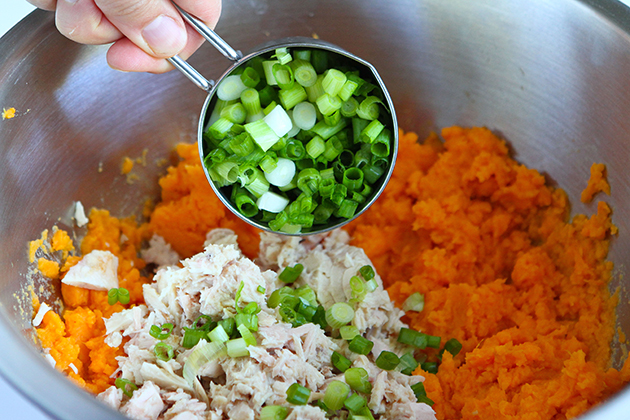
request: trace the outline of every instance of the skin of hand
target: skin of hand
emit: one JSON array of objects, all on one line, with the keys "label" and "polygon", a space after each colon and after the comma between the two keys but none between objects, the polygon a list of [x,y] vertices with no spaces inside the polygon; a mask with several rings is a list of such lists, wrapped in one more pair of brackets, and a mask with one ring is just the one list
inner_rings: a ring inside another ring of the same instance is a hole
[{"label": "skin of hand", "polygon": [[[166,72],[174,68],[164,59],[177,54],[185,60],[195,52],[204,41],[202,37],[186,23],[170,0],[27,0],[38,8],[55,12],[56,25],[61,34],[74,41],[85,44],[112,44],[107,53],[108,64],[115,70],[160,73]],[[176,0],[177,5],[202,21],[212,28],[217,24],[221,11],[221,0]]]}]

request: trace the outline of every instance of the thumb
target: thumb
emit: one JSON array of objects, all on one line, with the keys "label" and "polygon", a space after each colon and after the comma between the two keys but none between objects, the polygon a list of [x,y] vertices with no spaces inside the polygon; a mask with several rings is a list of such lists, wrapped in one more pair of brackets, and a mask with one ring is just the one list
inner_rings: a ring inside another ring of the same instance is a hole
[{"label": "thumb", "polygon": [[151,56],[165,58],[173,56],[180,52],[186,45],[187,41],[186,27],[180,15],[170,1],[166,0],[94,0],[98,7],[112,24],[131,41]]}]

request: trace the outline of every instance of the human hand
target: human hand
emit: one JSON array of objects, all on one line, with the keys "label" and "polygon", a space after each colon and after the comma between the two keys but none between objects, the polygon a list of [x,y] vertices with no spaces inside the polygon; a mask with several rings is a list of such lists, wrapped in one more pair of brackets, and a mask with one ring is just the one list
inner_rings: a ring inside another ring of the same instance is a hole
[{"label": "human hand", "polygon": [[[112,68],[124,71],[133,71],[163,73],[174,68],[164,59],[178,54],[185,59],[194,53],[203,42],[203,38],[184,21],[170,0],[27,0],[35,6],[46,10],[55,11],[56,25],[59,31],[70,39],[83,44],[105,44],[112,43],[107,54],[107,61]],[[176,0],[179,6],[212,28],[216,25],[221,11],[221,0]]]}]

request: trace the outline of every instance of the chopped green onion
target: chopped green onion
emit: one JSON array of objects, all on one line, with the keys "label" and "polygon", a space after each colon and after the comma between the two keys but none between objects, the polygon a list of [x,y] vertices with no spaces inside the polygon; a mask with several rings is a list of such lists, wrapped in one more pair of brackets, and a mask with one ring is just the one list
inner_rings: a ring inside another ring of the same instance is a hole
[{"label": "chopped green onion", "polygon": [[315,124],[317,120],[317,116],[315,107],[312,103],[308,102],[299,102],[293,109],[293,115],[292,113],[293,121],[296,126],[303,130],[310,130]]},{"label": "chopped green onion", "polygon": [[246,131],[250,134],[253,139],[260,147],[265,152],[278,141],[280,137],[273,131],[263,119],[258,120],[244,125]]},{"label": "chopped green onion", "polygon": [[294,290],[289,287],[285,286],[275,290],[272,292],[267,302],[268,307],[275,308],[281,303],[283,296],[288,295],[292,295]]},{"label": "chopped green onion", "polygon": [[250,88],[244,90],[241,94],[241,100],[242,104],[246,111],[247,115],[247,122],[252,122],[256,120],[260,119],[264,117],[262,110],[259,92],[257,90]]},{"label": "chopped green onion", "polygon": [[340,206],[344,200],[347,194],[347,189],[345,185],[341,184],[336,184],[333,193],[330,198],[332,202],[336,204],[338,206]]},{"label": "chopped green onion", "polygon": [[204,342],[196,347],[187,358],[184,364],[182,374],[185,380],[192,386],[192,385],[197,374],[201,368],[208,363],[226,355],[226,344],[221,342]]},{"label": "chopped green onion", "polygon": [[231,138],[228,143],[231,150],[237,155],[242,157],[248,155],[254,151],[255,146],[251,136],[245,132]]},{"label": "chopped green onion", "polygon": [[400,330],[397,341],[401,343],[413,346],[421,349],[425,349],[428,344],[428,335],[405,327]]},{"label": "chopped green onion", "polygon": [[170,360],[174,357],[174,352],[173,348],[169,345],[163,342],[158,342],[154,347],[154,354],[156,357],[158,359],[166,362]]},{"label": "chopped green onion", "polygon": [[396,368],[400,363],[400,359],[395,353],[388,351],[383,350],[379,355],[375,361],[376,366],[384,370],[392,370]]},{"label": "chopped green onion", "polygon": [[347,79],[346,75],[342,72],[338,70],[334,69],[328,69],[324,74],[322,82],[322,86],[325,92],[333,97],[338,95],[345,83]]},{"label": "chopped green onion", "polygon": [[306,150],[303,143],[296,139],[289,139],[286,143],[285,147],[280,151],[280,155],[291,160],[295,161],[300,160],[304,158],[306,154]]},{"label": "chopped green onion", "polygon": [[347,384],[343,382],[338,380],[334,380],[328,384],[325,392],[323,401],[326,406],[332,411],[336,411],[342,408],[345,400],[350,392],[350,388]]},{"label": "chopped green onion", "polygon": [[368,292],[372,292],[378,288],[378,282],[373,278],[366,282],[366,289]]},{"label": "chopped green onion", "polygon": [[227,355],[232,358],[235,358],[249,356],[249,352],[247,348],[247,344],[244,338],[236,338],[226,342]]},{"label": "chopped green onion", "polygon": [[[349,101],[359,85],[357,81],[352,80],[348,79],[344,84],[340,90],[338,94],[340,98],[344,101]],[[358,104],[357,102],[357,106],[358,108]]]},{"label": "chopped green onion", "polygon": [[363,183],[363,178],[364,176],[362,171],[356,167],[352,167],[345,170],[343,176],[343,184],[347,187],[348,191],[358,191],[362,187]]},{"label": "chopped green onion", "polygon": [[311,57],[311,50],[309,49],[299,49],[297,50],[293,50],[294,59],[297,60],[309,61],[310,63]]},{"label": "chopped green onion", "polygon": [[247,87],[242,81],[240,75],[231,75],[224,78],[218,86],[216,92],[218,98],[225,101],[229,101],[239,99],[241,94],[243,90],[247,89]]},{"label": "chopped green onion", "polygon": [[295,294],[301,299],[305,300],[309,305],[317,307],[317,297],[315,292],[310,286],[306,285],[295,289]]},{"label": "chopped green onion", "polygon": [[359,203],[353,200],[348,199],[344,199],[340,204],[339,209],[335,212],[335,216],[349,219],[353,217],[355,213]]},{"label": "chopped green onion", "polygon": [[329,115],[341,108],[342,102],[337,96],[333,96],[327,93],[316,99],[316,104],[320,112],[325,116]]},{"label": "chopped green onion", "polygon": [[292,120],[284,109],[280,106],[276,105],[264,118],[264,120],[271,129],[275,132],[278,137],[282,137],[286,135],[292,128]]},{"label": "chopped green onion", "polygon": [[303,265],[299,263],[292,267],[287,266],[283,270],[278,277],[282,282],[287,283],[292,283],[296,281],[301,274],[303,270]]},{"label": "chopped green onion", "polygon": [[250,67],[246,67],[243,72],[240,76],[242,83],[248,88],[253,88],[257,86],[260,81],[260,76],[258,72],[254,68]]},{"label": "chopped green onion", "polygon": [[339,330],[341,338],[345,340],[351,340],[356,336],[360,334],[360,333],[357,327],[352,325],[344,325],[346,326],[342,326]]},{"label": "chopped green onion", "polygon": [[323,117],[324,122],[328,125],[331,126],[335,126],[341,119],[341,114],[339,109],[337,109],[337,110],[330,114]]},{"label": "chopped green onion", "polygon": [[360,135],[361,141],[365,143],[374,143],[379,134],[384,130],[384,125],[378,120],[372,120],[362,131]]},{"label": "chopped green onion", "polygon": [[118,299],[120,303],[124,305],[129,303],[130,301],[130,296],[129,291],[125,288],[119,288],[118,291]]},{"label": "chopped green onion", "polygon": [[411,388],[415,395],[418,403],[424,403],[430,405],[428,406],[432,406],[434,403],[432,400],[427,397],[426,391],[423,382],[419,382],[411,386]]},{"label": "chopped green onion", "polygon": [[347,358],[341,354],[334,350],[331,356],[331,361],[332,365],[342,373],[349,369],[352,364],[352,362]]},{"label": "chopped green onion", "polygon": [[423,362],[425,363],[421,363],[421,369],[429,373],[437,374],[438,370],[438,363],[436,362]]},{"label": "chopped green onion", "polygon": [[234,318],[236,325],[245,325],[249,330],[254,331],[258,331],[258,316],[255,314],[241,313],[237,313]]},{"label": "chopped green onion", "polygon": [[443,349],[447,351],[453,355],[453,357],[457,355],[462,349],[462,344],[456,339],[454,338],[450,338],[445,344]]},{"label": "chopped green onion", "polygon": [[207,336],[207,331],[202,330],[192,329],[184,327],[184,334],[181,345],[186,348],[192,348],[197,345],[199,341]]},{"label": "chopped green onion", "polygon": [[250,179],[250,182],[244,187],[257,198],[260,198],[265,192],[269,191],[270,185],[263,172],[255,168],[253,171],[253,175]]},{"label": "chopped green onion", "polygon": [[385,170],[379,166],[375,166],[370,164],[365,164],[361,169],[363,172],[365,181],[370,184],[373,184],[384,174]]},{"label": "chopped green onion", "polygon": [[354,317],[354,310],[348,303],[342,302],[337,302],[330,307],[326,311],[326,320],[328,324],[334,329],[338,329],[352,321]]},{"label": "chopped green onion", "polygon": [[277,154],[272,151],[268,151],[267,153],[259,163],[260,168],[266,173],[272,172],[273,170],[277,168],[277,164],[278,160]]},{"label": "chopped green onion", "polygon": [[299,172],[297,180],[297,187],[304,193],[308,195],[314,194],[318,191],[319,185],[320,180],[321,182],[321,176],[318,170],[314,168],[307,168]]},{"label": "chopped green onion", "polygon": [[359,104],[357,100],[355,98],[351,97],[343,102],[341,107],[340,109],[341,115],[345,117],[350,118],[354,117],[356,115]]},{"label": "chopped green onion", "polygon": [[427,346],[432,348],[436,348],[436,349],[440,347],[441,337],[437,336],[435,336],[427,335]]},{"label": "chopped green onion", "polygon": [[292,61],[292,57],[287,48],[285,47],[281,47],[283,48],[276,48],[274,57],[278,60],[280,64],[284,65]]},{"label": "chopped green onion", "polygon": [[275,60],[268,60],[262,62],[262,65],[267,84],[267,85],[272,86],[276,86],[277,84],[276,78],[274,76],[273,71],[273,67],[275,64],[279,64],[279,61]]},{"label": "chopped green onion", "polygon": [[307,143],[306,147],[306,151],[309,156],[314,159],[321,155],[326,150],[324,141],[320,136],[315,136]]},{"label": "chopped green onion", "polygon": [[374,346],[373,342],[365,338],[360,335],[356,335],[349,343],[349,350],[355,353],[365,355],[369,354]]},{"label": "chopped green onion", "polygon": [[366,284],[362,279],[357,276],[352,276],[349,282],[351,289],[352,294],[352,298],[358,301],[362,301],[364,297],[367,293]]},{"label": "chopped green onion", "polygon": [[286,392],[287,396],[287,402],[297,405],[307,405],[311,392],[311,390],[303,386],[296,382],[289,387]]},{"label": "chopped green onion", "polygon": [[372,386],[369,380],[369,375],[367,371],[363,368],[358,367],[356,368],[351,368],[347,369],[344,373],[344,377],[347,384],[355,391],[364,393],[368,394],[371,392]]},{"label": "chopped green onion", "polygon": [[270,406],[265,406],[261,408],[260,415],[260,420],[284,420],[288,415],[288,409],[285,407],[277,405],[268,405]]},{"label": "chopped green onion", "polygon": [[406,375],[412,375],[413,371],[420,365],[414,357],[412,352],[404,353],[400,358],[400,362],[399,367],[402,373]]},{"label": "chopped green onion", "polygon": [[[323,156],[326,160],[331,161],[333,160],[343,152],[343,146],[339,140],[336,136],[333,136],[327,140],[325,144],[325,149],[323,153]],[[322,137],[316,136],[320,139]]]},{"label": "chopped green onion", "polygon": [[218,321],[218,325],[220,325],[225,331],[228,336],[232,336],[236,327],[236,322],[234,318],[228,318]]},{"label": "chopped green onion", "polygon": [[357,110],[357,114],[360,118],[371,121],[377,119],[379,115],[380,111],[378,105],[382,102],[377,97],[373,96],[367,96],[360,104]]},{"label": "chopped green onion", "polygon": [[424,295],[418,292],[415,292],[408,297],[405,301],[402,308],[405,312],[410,311],[421,312],[424,307]]},{"label": "chopped green onion", "polygon": [[325,140],[329,139],[329,138],[338,133],[342,130],[347,126],[347,119],[341,119],[335,126],[330,126],[323,121],[318,121],[312,129],[313,133],[314,133],[320,136]]},{"label": "chopped green onion", "polygon": [[113,288],[108,290],[108,303],[109,305],[113,305],[117,303],[118,301],[118,290],[117,288]]},{"label": "chopped green onion", "polygon": [[[345,400],[343,404],[347,409],[353,413],[357,412],[366,405],[366,399],[358,394],[353,394]],[[353,419],[356,419],[356,416],[353,416]]]},{"label": "chopped green onion", "polygon": [[318,306],[314,315],[313,314],[312,323],[313,323],[320,326],[322,329],[326,329],[328,326],[327,322],[325,318],[325,310],[322,305],[318,305]]},{"label": "chopped green onion", "polygon": [[245,108],[241,102],[239,102],[226,106],[221,112],[219,117],[224,118],[233,123],[238,124],[242,124],[246,120],[247,113]]},{"label": "chopped green onion", "polygon": [[294,60],[290,65],[293,71],[294,77],[297,82],[304,87],[311,87],[316,83],[318,75],[312,65],[309,61],[301,60]]},{"label": "chopped green onion", "polygon": [[316,80],[315,84],[309,87],[305,87],[305,91],[307,92],[307,98],[310,103],[315,103],[318,98],[325,93],[322,85],[323,75],[319,75]]},{"label": "chopped green onion", "polygon": [[[334,212],[336,208],[329,200],[326,200],[321,204],[317,206],[313,213],[314,217],[314,223],[324,223],[331,217]],[[320,183],[320,185],[320,195],[322,192]],[[326,181],[328,180],[323,180]]]},{"label": "chopped green onion", "polygon": [[115,381],[115,386],[119,389],[121,389],[124,394],[128,397],[132,397],[134,391],[138,389],[136,385],[132,382],[130,380],[121,378],[117,378]]},{"label": "chopped green onion", "polygon": [[237,328],[241,336],[244,340],[247,346],[255,346],[258,344],[257,343],[256,339],[250,330],[246,325],[242,324],[237,326]]},{"label": "chopped green onion", "polygon": [[308,96],[305,90],[301,85],[297,84],[293,84],[292,88],[286,89],[281,89],[278,95],[280,101],[285,110],[289,110],[299,103],[307,99]]},{"label": "chopped green onion", "polygon": [[149,334],[153,337],[159,340],[163,340],[167,339],[170,335],[174,327],[173,323],[165,323],[160,327],[156,325],[152,325],[150,328]]},{"label": "chopped green onion", "polygon": [[207,334],[209,339],[213,342],[225,342],[229,340],[229,336],[222,325],[218,324],[212,331]]},{"label": "chopped green onion", "polygon": [[288,185],[292,180],[295,175],[296,171],[296,167],[294,162],[289,159],[283,158],[278,158],[276,165],[276,168],[269,172],[265,172],[265,177],[270,184],[275,186],[282,187]]},{"label": "chopped green onion", "polygon": [[356,117],[351,119],[352,123],[353,141],[355,144],[361,142],[361,134],[364,129],[369,123],[369,121],[362,118],[361,118]]}]

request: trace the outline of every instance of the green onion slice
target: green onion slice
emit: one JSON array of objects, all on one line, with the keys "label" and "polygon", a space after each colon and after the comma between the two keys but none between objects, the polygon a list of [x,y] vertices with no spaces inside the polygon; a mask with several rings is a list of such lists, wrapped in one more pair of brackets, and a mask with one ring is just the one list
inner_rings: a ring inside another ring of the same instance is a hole
[{"label": "green onion slice", "polygon": [[372,386],[369,380],[369,375],[367,371],[363,368],[358,367],[356,368],[351,368],[347,369],[344,373],[344,377],[347,384],[355,391],[364,393],[368,394],[371,392]]},{"label": "green onion slice", "polygon": [[410,311],[421,312],[424,307],[424,295],[418,292],[415,292],[408,297],[405,301],[402,308],[405,312]]},{"label": "green onion slice", "polygon": [[379,355],[375,361],[376,366],[384,370],[392,370],[396,368],[400,363],[400,359],[395,353],[388,351],[383,350]]},{"label": "green onion slice", "polygon": [[166,362],[170,360],[174,357],[174,352],[173,347],[163,342],[158,342],[154,347],[154,354],[156,357],[158,359]]},{"label": "green onion slice", "polygon": [[298,279],[301,274],[303,270],[303,265],[299,263],[292,267],[287,266],[283,270],[278,277],[282,282],[287,283],[293,283]]},{"label": "green onion slice", "polygon": [[311,390],[303,386],[296,382],[289,387],[286,392],[287,396],[287,401],[292,404],[299,405],[306,405],[310,397]]},{"label": "green onion slice", "polygon": [[365,338],[360,335],[356,335],[349,343],[349,350],[355,353],[365,355],[369,354],[374,346],[373,342]]},{"label": "green onion slice", "polygon": [[115,381],[115,386],[119,389],[121,389],[124,394],[128,397],[132,397],[134,391],[138,389],[136,385],[132,382],[130,380],[121,378],[117,378]]},{"label": "green onion slice", "polygon": [[334,350],[331,356],[331,362],[333,366],[341,372],[344,372],[349,369],[352,364],[352,362],[347,358],[340,353]]},{"label": "green onion slice", "polygon": [[219,342],[204,342],[197,346],[190,354],[184,363],[183,374],[184,379],[192,386],[195,378],[200,368],[209,362],[210,362],[226,355],[226,347],[225,343]]},{"label": "green onion slice", "polygon": [[270,406],[265,406],[261,408],[260,415],[260,420],[284,420],[288,415],[288,408],[282,406],[274,405],[268,405]]},{"label": "green onion slice", "polygon": [[328,384],[325,392],[323,401],[326,406],[332,411],[336,411],[342,408],[345,400],[350,392],[350,386],[343,382],[338,380],[334,380]]},{"label": "green onion slice", "polygon": [[348,303],[342,302],[337,302],[330,307],[326,311],[326,320],[328,324],[334,329],[338,329],[352,321],[354,317],[354,309]]},{"label": "green onion slice", "polygon": [[173,323],[165,323],[160,327],[156,325],[152,325],[150,328],[149,334],[153,337],[159,340],[163,340],[167,339],[170,335],[174,327]]}]

